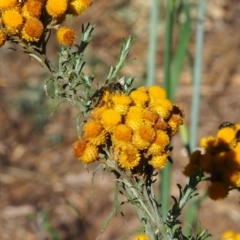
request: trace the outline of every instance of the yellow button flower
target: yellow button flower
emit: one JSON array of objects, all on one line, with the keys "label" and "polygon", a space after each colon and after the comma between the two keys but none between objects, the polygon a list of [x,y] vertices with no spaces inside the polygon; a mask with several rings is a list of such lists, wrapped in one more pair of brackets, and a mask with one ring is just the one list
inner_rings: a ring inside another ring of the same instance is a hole
[{"label": "yellow button flower", "polygon": [[67,9],[67,0],[47,0],[46,7],[46,9],[49,15],[55,18],[60,17],[65,14],[65,13]]},{"label": "yellow button flower", "polygon": [[107,110],[103,112],[101,118],[102,124],[107,131],[112,131],[114,127],[121,123],[122,118],[121,116],[116,110],[112,109],[107,109]]},{"label": "yellow button flower", "polygon": [[136,106],[138,106],[145,107],[147,104],[149,100],[149,97],[147,93],[143,91],[139,90],[133,90],[130,94],[131,99],[132,99]]},{"label": "yellow button flower", "polygon": [[159,116],[156,111],[154,111],[148,108],[144,108],[143,111],[143,117],[142,115],[144,122],[152,124],[152,125],[156,123],[159,117]]},{"label": "yellow button flower", "polygon": [[0,8],[1,10],[5,10],[11,8],[16,7],[18,3],[18,0],[0,0]]},{"label": "yellow button flower", "polygon": [[59,28],[57,31],[57,39],[60,44],[67,46],[72,46],[74,44],[76,37],[75,31],[73,29],[66,27],[62,27],[64,26],[60,27]]},{"label": "yellow button flower", "polygon": [[126,95],[122,94],[115,94],[117,95],[113,95],[111,99],[113,103],[113,109],[120,113],[122,115],[126,115],[128,111],[129,107],[129,105],[130,105],[132,101],[130,97]]},{"label": "yellow button flower", "polygon": [[121,167],[127,169],[132,169],[138,165],[140,161],[140,155],[136,147],[129,145],[129,147],[125,149],[120,152],[118,162]]},{"label": "yellow button flower", "polygon": [[39,18],[42,12],[43,7],[43,3],[37,0],[27,0],[24,4],[22,8],[22,14],[25,18],[36,17],[34,18]]},{"label": "yellow button flower", "polygon": [[148,90],[151,101],[155,101],[156,99],[165,98],[167,97],[166,91],[162,88],[159,86],[150,86]]},{"label": "yellow button flower", "polygon": [[2,15],[2,19],[5,26],[7,30],[10,34],[14,34],[18,33],[21,28],[23,24],[23,18],[19,11],[16,9],[11,9],[4,11]]},{"label": "yellow button flower", "polygon": [[150,105],[151,108],[158,113],[160,117],[164,119],[168,118],[170,114],[172,109],[173,109],[173,105],[170,100],[166,99],[157,99],[153,101]]},{"label": "yellow button flower", "polygon": [[164,150],[170,143],[170,139],[167,133],[161,130],[158,130],[156,134],[156,138],[155,139],[148,149],[148,154],[151,155],[157,155],[161,154]]},{"label": "yellow button flower", "polygon": [[132,143],[139,149],[144,149],[148,148],[153,141],[156,134],[153,128],[149,125],[143,125],[143,124],[135,131],[134,132],[132,140]]},{"label": "yellow button flower", "polygon": [[43,25],[41,21],[36,18],[30,18],[28,19],[27,19],[23,26],[23,28],[21,32],[22,38],[29,42],[39,41],[40,38],[43,32]]},{"label": "yellow button flower", "polygon": [[92,5],[92,0],[70,0],[68,4],[68,13],[74,15],[81,15],[86,9]]},{"label": "yellow button flower", "polygon": [[87,142],[85,140],[79,139],[81,140],[77,140],[73,145],[73,155],[76,157],[80,157],[84,152],[87,146]]},{"label": "yellow button flower", "polygon": [[86,164],[92,163],[98,159],[98,148],[94,145],[90,144],[92,143],[87,143],[85,140],[81,139],[77,141],[73,144],[73,153],[75,157],[76,157],[82,162]]},{"label": "yellow button flower", "polygon": [[153,156],[149,162],[149,164],[153,166],[156,169],[163,169],[166,165],[168,161],[168,155],[166,154],[163,154],[159,155]]},{"label": "yellow button flower", "polygon": [[115,140],[116,141],[122,141],[127,143],[131,141],[132,135],[132,129],[127,126],[123,124],[121,124],[117,126],[113,129],[113,137]]},{"label": "yellow button flower", "polygon": [[95,120],[100,120],[103,113],[103,112],[107,110],[107,106],[103,105],[105,106],[98,107],[93,109],[90,114],[90,117]]},{"label": "yellow button flower", "polygon": [[138,106],[134,106],[130,107],[128,112],[126,116],[125,124],[133,129],[133,130],[137,130],[139,128],[143,121],[143,108]]},{"label": "yellow button flower", "polygon": [[92,121],[87,122],[83,127],[83,138],[87,140],[88,142],[92,143],[92,144],[97,146],[103,144],[106,139],[106,135],[102,125],[100,122],[92,120]]}]

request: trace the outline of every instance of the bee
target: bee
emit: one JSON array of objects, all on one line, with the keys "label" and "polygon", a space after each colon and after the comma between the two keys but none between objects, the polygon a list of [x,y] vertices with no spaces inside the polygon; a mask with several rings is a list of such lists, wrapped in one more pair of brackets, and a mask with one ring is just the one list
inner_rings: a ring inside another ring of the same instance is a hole
[{"label": "bee", "polygon": [[118,82],[111,82],[103,86],[92,95],[90,99],[91,101],[92,106],[95,107],[99,106],[103,101],[106,102],[107,102],[108,98],[112,93],[116,94],[120,94],[124,92],[124,89],[122,84]]},{"label": "bee", "polygon": [[222,122],[224,123],[220,124],[219,129],[221,129],[227,127],[232,127],[235,125],[233,123],[229,122],[225,121],[227,122]]}]

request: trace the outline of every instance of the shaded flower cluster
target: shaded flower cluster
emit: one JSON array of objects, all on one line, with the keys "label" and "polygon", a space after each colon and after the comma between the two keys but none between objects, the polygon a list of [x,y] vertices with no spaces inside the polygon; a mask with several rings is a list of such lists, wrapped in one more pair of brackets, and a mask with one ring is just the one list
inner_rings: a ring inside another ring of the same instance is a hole
[{"label": "shaded flower cluster", "polygon": [[0,47],[7,41],[32,43],[35,42],[39,42],[49,30],[53,28],[57,30],[57,38],[59,43],[68,46],[73,46],[75,39],[75,32],[70,28],[60,26],[65,19],[67,14],[75,16],[82,14],[92,3],[92,0],[57,0],[59,1],[51,0],[21,0],[23,1],[15,0],[0,0]]},{"label": "shaded flower cluster", "polygon": [[220,126],[216,137],[210,136],[202,139],[200,145],[204,150],[203,154],[200,150],[196,150],[190,157],[190,161],[184,170],[184,175],[190,176],[197,168],[201,168],[204,172],[210,175],[210,179],[211,183],[209,186],[208,191],[209,197],[214,200],[222,199],[226,197],[231,189],[238,188],[240,187],[240,124],[233,124],[229,122],[224,122]]},{"label": "shaded flower cluster", "polygon": [[[86,164],[96,161],[109,161],[116,164],[119,168],[132,170],[138,168],[143,169],[147,166],[152,166],[153,168],[160,169],[164,168],[168,160],[170,140],[172,136],[176,134],[183,120],[183,113],[181,109],[166,98],[166,93],[164,89],[158,86],[141,87],[133,91],[128,95],[121,91],[111,91],[107,89],[104,91],[96,107],[91,111],[90,118],[83,126],[82,138],[77,141],[73,144],[74,155],[82,162]],[[107,158],[101,157],[103,152]]]}]

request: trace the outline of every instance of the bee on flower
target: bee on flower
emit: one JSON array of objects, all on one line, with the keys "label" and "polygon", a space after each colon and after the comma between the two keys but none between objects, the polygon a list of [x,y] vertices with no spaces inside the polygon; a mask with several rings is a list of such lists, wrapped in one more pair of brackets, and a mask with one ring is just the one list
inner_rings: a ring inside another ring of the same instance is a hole
[{"label": "bee on flower", "polygon": [[[149,88],[145,87],[141,87],[127,94],[123,91],[123,87],[118,87],[118,92],[116,89],[116,82],[110,83],[111,88],[105,86],[93,95],[92,99],[99,97],[90,114],[90,118],[83,126],[83,135],[73,146],[75,156],[83,163],[91,163],[91,161],[86,161],[82,159],[83,152],[78,150],[78,142],[84,140],[87,144],[99,142],[97,146],[99,153],[105,153],[105,160],[106,165],[118,168],[126,171],[130,170],[136,173],[142,174],[150,168],[155,169],[161,169],[165,167],[169,158],[169,146],[171,137],[177,133],[179,127],[182,123],[183,119],[183,111],[178,107],[170,102],[166,97],[166,93],[164,89],[158,86],[154,86]],[[94,123],[97,128],[90,133],[91,138],[86,138],[86,130]],[[80,149],[83,146],[79,145]]]}]

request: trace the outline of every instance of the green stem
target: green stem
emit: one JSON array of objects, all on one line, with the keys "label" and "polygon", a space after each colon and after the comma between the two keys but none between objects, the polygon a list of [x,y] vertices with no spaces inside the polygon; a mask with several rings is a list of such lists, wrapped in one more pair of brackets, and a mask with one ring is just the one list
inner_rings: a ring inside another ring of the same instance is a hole
[{"label": "green stem", "polygon": [[151,8],[150,13],[149,30],[150,28],[149,39],[148,53],[147,70],[147,83],[146,81],[147,86],[149,86],[154,85],[155,81],[156,63],[157,48],[158,40],[158,31],[155,30],[158,28],[158,24],[159,18],[158,19],[159,7],[159,0],[152,0]]},{"label": "green stem", "polygon": [[205,0],[199,0],[198,15],[196,43],[195,60],[193,72],[193,93],[191,111],[191,115],[190,136],[190,150],[191,152],[195,149],[197,145],[198,133],[199,113],[200,103],[200,91],[202,72],[202,57],[203,49],[204,31],[204,27],[205,7],[206,7]]},{"label": "green stem", "polygon": [[[174,23],[174,18],[175,0],[171,0],[167,1],[167,9],[166,30],[165,37],[166,35],[165,41],[164,62],[164,86],[167,92],[169,100],[173,100],[173,96],[171,92],[171,73],[170,69],[171,61],[172,36]],[[171,166],[169,163],[161,172],[160,193],[160,201],[162,205],[162,214],[163,218],[166,218],[168,211],[170,199],[171,175]]]}]

